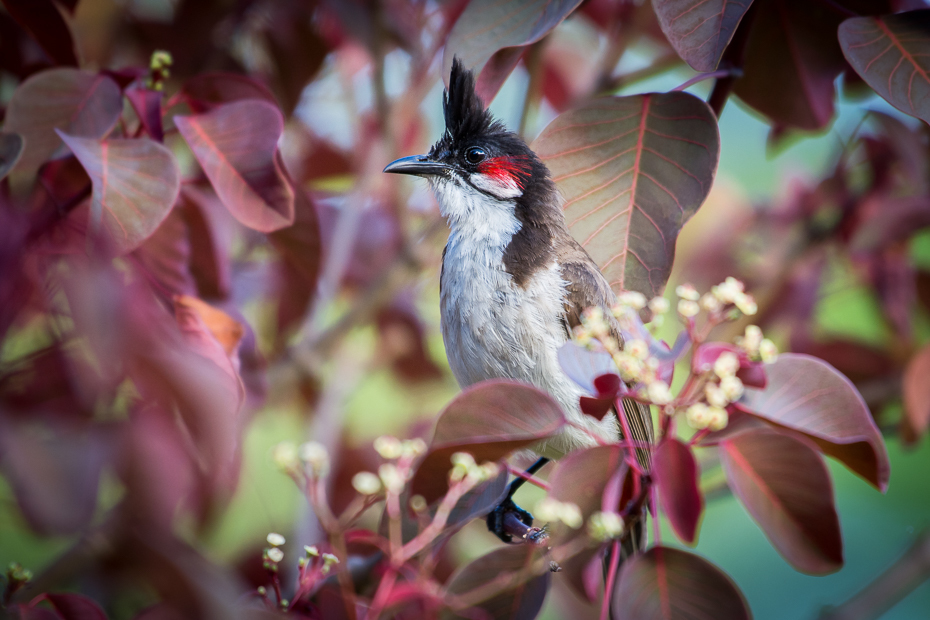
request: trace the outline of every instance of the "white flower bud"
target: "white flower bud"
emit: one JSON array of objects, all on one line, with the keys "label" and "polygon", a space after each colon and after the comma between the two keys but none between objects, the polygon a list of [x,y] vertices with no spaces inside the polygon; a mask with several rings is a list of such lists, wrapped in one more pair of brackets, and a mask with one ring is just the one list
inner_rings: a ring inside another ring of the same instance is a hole
[{"label": "white flower bud", "polygon": [[694,430],[701,430],[707,428],[710,421],[709,407],[705,404],[700,402],[692,405],[686,410],[686,421]]},{"label": "white flower bud", "polygon": [[362,495],[373,495],[379,493],[382,487],[380,478],[372,472],[363,471],[355,474],[352,479],[352,485],[355,490]]},{"label": "white flower bud", "polygon": [[673,398],[668,385],[663,381],[657,380],[650,383],[647,387],[647,396],[651,402],[657,405],[664,405],[670,403],[673,399]]},{"label": "white flower bud", "polygon": [[733,300],[738,309],[744,314],[748,316],[756,315],[758,307],[752,296],[744,293],[740,293]]},{"label": "white flower bud", "polygon": [[705,386],[705,396],[708,403],[713,406],[724,407],[730,403],[720,386],[710,383]]},{"label": "white flower bud", "polygon": [[272,449],[272,459],[277,467],[286,472],[296,470],[299,466],[298,454],[296,445],[292,442],[285,441],[278,444]]},{"label": "white flower bud", "polygon": [[646,298],[642,293],[634,291],[625,291],[618,296],[618,303],[636,310],[640,310],[645,307],[647,302]]},{"label": "white flower bud", "polygon": [[397,466],[392,463],[384,463],[379,468],[379,476],[386,490],[391,493],[398,495],[402,492],[405,485],[405,481],[403,476]]},{"label": "white flower bud", "polygon": [[269,533],[266,538],[267,542],[271,545],[277,547],[284,545],[286,541],[284,536],[280,534],[276,533]]},{"label": "white flower bud", "polygon": [[683,284],[676,287],[676,295],[683,300],[692,301],[696,302],[700,297],[700,295],[696,289],[690,284]]},{"label": "white flower bud", "polygon": [[319,549],[315,546],[309,546],[305,545],[304,550],[308,558],[309,557],[319,557]]},{"label": "white flower bud", "polygon": [[649,348],[645,341],[639,339],[635,339],[626,343],[623,350],[631,356],[640,360],[645,360],[649,354]]},{"label": "white flower bud", "polygon": [[564,524],[573,529],[579,529],[583,524],[583,517],[579,507],[575,503],[566,502],[560,504],[559,511],[559,518]]},{"label": "white flower bud", "polygon": [[301,445],[299,449],[298,456],[311,470],[311,474],[320,477],[324,476],[329,472],[330,466],[329,456],[325,448],[321,443],[314,441],[309,441]]},{"label": "white flower bud", "polygon": [[426,500],[421,494],[417,494],[410,498],[410,506],[413,511],[419,513],[424,511],[429,507]]},{"label": "white flower bud", "polygon": [[588,534],[596,541],[604,542],[621,536],[623,532],[624,528],[623,522],[619,514],[612,512],[604,512],[598,511],[591,515],[588,522]]},{"label": "white flower bud", "polygon": [[552,498],[547,496],[537,503],[535,513],[537,519],[543,522],[551,522],[559,520],[561,502]]},{"label": "white flower bud", "polygon": [[771,363],[777,360],[778,354],[778,350],[775,344],[770,339],[764,339],[760,342],[758,350],[761,360],[766,363]]},{"label": "white flower bud", "polygon": [[677,308],[679,314],[687,319],[695,316],[701,311],[699,305],[694,301],[683,299],[679,301]]},{"label": "white flower bud", "polygon": [[373,444],[376,451],[383,458],[389,460],[398,458],[402,455],[403,447],[401,441],[395,437],[386,435],[377,438]]},{"label": "white flower bud", "polygon": [[734,376],[728,376],[720,380],[720,388],[726,398],[731,402],[737,401],[742,395],[744,391],[744,387],[740,379]]},{"label": "white flower bud", "polygon": [[723,305],[718,298],[711,293],[704,294],[699,302],[702,308],[711,313],[719,312],[723,307]]},{"label": "white flower bud", "polygon": [[727,377],[731,377],[735,375],[739,369],[740,363],[738,356],[730,352],[724,352],[716,359],[713,368],[716,375],[722,379]]},{"label": "white flower bud", "polygon": [[707,427],[708,428],[713,431],[719,431],[726,427],[728,423],[728,416],[727,411],[723,408],[714,406],[709,408],[708,415],[709,419]]},{"label": "white flower bud", "polygon": [[670,307],[670,305],[667,299],[663,297],[656,297],[649,301],[648,305],[650,310],[657,315],[661,315],[667,313]]},{"label": "white flower bud", "polygon": [[280,548],[276,547],[271,548],[266,550],[265,554],[268,560],[275,563],[278,563],[282,561],[284,557],[284,552]]},{"label": "white flower bud", "polygon": [[414,458],[426,452],[427,448],[426,442],[420,438],[416,438],[409,440],[405,440],[402,445],[402,456],[409,458]]}]

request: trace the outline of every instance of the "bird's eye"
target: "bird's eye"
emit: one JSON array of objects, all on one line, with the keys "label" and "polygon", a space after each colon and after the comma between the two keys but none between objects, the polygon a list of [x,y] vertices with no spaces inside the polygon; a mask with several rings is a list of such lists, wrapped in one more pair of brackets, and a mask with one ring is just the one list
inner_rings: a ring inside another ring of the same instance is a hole
[{"label": "bird's eye", "polygon": [[486,158],[487,154],[483,148],[479,147],[469,147],[465,152],[465,158],[468,163],[473,164],[477,164]]}]

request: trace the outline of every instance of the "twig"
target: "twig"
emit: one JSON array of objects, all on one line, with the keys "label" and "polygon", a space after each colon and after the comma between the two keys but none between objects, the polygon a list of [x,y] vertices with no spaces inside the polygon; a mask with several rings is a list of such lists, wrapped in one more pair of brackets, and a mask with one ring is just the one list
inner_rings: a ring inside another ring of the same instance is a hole
[{"label": "twig", "polygon": [[742,69],[725,69],[707,73],[702,73],[694,76],[682,84],[673,89],[675,91],[682,91],[697,83],[710,79],[728,77],[726,76],[742,77]]}]

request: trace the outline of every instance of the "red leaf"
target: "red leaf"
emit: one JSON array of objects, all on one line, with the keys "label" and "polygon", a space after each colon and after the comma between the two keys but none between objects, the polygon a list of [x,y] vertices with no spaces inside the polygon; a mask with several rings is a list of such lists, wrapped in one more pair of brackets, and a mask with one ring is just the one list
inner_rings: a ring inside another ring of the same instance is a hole
[{"label": "red leaf", "polygon": [[443,57],[443,75],[448,77],[454,55],[458,57],[467,69],[482,67],[497,52],[505,48],[528,45],[539,40],[558,25],[580,4],[582,0],[472,0],[457,20],[447,40]]},{"label": "red leaf", "polygon": [[100,606],[93,600],[83,595],[71,593],[62,593],[58,594],[45,594],[45,599],[49,601],[58,612],[64,620],[107,620],[107,616]]},{"label": "red leaf", "polygon": [[[278,310],[279,324],[279,335],[284,336],[289,326],[286,321],[287,315],[281,312],[283,307],[290,307],[292,320],[298,320],[303,317],[312,302],[317,286],[322,255],[320,224],[318,214],[314,203],[303,189],[295,188],[295,216],[292,224],[269,235],[269,239],[282,256],[286,264],[284,284],[287,288],[282,291]],[[291,306],[285,306],[296,299],[297,303]]]},{"label": "red leaf", "polygon": [[594,386],[596,390],[596,397],[580,397],[580,407],[584,413],[593,417],[598,420],[602,420],[606,414],[614,408],[616,404],[616,400],[622,388],[622,380],[618,375],[608,373],[594,378]]},{"label": "red leaf", "polygon": [[287,178],[277,150],[277,143],[283,131],[283,117],[275,106],[264,101],[246,100],[223,105],[206,114],[186,117],[176,116],[175,122],[223,203],[241,223],[261,232],[271,232],[286,227],[294,221],[294,192]]},{"label": "red leaf", "polygon": [[677,535],[686,543],[694,544],[698,525],[703,509],[703,500],[698,487],[698,473],[694,457],[690,447],[673,438],[669,438],[660,443],[653,456],[653,477],[663,509]]},{"label": "red leaf", "polygon": [[737,356],[740,364],[737,376],[746,386],[765,389],[767,381],[764,364],[752,361],[744,351],[734,345],[723,343],[711,342],[700,345],[692,358],[692,370],[696,373],[705,373],[711,371],[716,360],[724,353],[731,353]]},{"label": "red leaf", "polygon": [[769,422],[803,433],[812,439],[823,452],[838,459],[881,491],[887,489],[890,467],[884,442],[863,399],[851,382],[827,363],[809,356],[789,353],[780,355],[776,362],[765,366],[769,384],[764,391],[748,390],[739,405],[744,411]]},{"label": "red leaf", "polygon": [[486,584],[510,579],[517,580],[523,574],[536,572],[536,576],[503,591],[479,603],[476,607],[486,612],[485,618],[496,620],[531,620],[537,616],[542,607],[550,582],[550,573],[545,565],[544,549],[534,545],[509,545],[500,547],[462,567],[450,578],[447,589],[451,594],[464,595]]},{"label": "red leaf", "polygon": [[597,99],[557,117],[532,145],[548,167],[566,200],[563,208],[571,231],[591,255],[615,290],[636,290],[650,298],[661,294],[670,273],[678,233],[706,198],[713,181],[719,154],[719,138],[715,116],[706,103],[687,93],[671,93]]},{"label": "red leaf", "polygon": [[89,524],[96,508],[100,473],[109,458],[111,451],[105,434],[98,429],[81,432],[46,425],[41,429],[4,424],[0,431],[0,464],[16,496],[20,509],[34,531],[42,534],[53,535],[71,534],[79,531]]},{"label": "red leaf", "polygon": [[706,619],[749,620],[752,615],[740,591],[728,576],[717,567],[698,556],[678,549],[657,546],[624,562],[615,588],[611,596],[611,614],[617,620],[665,620]]},{"label": "red leaf", "polygon": [[843,564],[843,547],[838,518],[833,500],[833,490],[828,471],[811,441],[769,429],[761,429],[740,434],[720,443],[720,457],[730,487],[762,529],[773,545],[797,570],[810,574],[827,574],[839,570]]},{"label": "red leaf", "polygon": [[172,295],[181,294],[196,295],[196,286],[189,268],[191,252],[191,242],[188,226],[180,209],[173,208],[166,219],[156,230],[134,253],[151,276]]},{"label": "red leaf", "polygon": [[463,451],[471,453],[478,463],[499,460],[515,450],[533,445],[559,434],[565,423],[565,417],[560,407],[549,395],[530,385],[506,380],[489,380],[470,386],[454,399],[439,416],[428,453],[418,468],[412,483],[412,493],[423,495],[430,502],[444,495],[448,487],[448,472],[451,467],[450,458],[455,452]]},{"label": "red leaf", "polygon": [[877,17],[859,17],[848,19],[839,26],[839,41],[844,55],[856,72],[884,99],[900,110],[930,123],[930,60],[930,42],[926,36],[927,30],[930,26],[930,10],[919,10],[900,14]]},{"label": "red leaf", "polygon": [[3,3],[11,15],[23,28],[29,32],[56,65],[67,65],[76,67],[78,63],[71,31],[57,8],[51,0],[3,0]]},{"label": "red leaf", "polygon": [[155,231],[168,214],[180,192],[180,171],[173,155],[166,147],[148,139],[114,139],[101,142],[69,135],[59,130],[59,134],[86,170],[93,184],[93,196],[90,219],[90,235],[105,229],[109,242],[117,254],[124,254],[136,248]]},{"label": "red leaf", "polygon": [[209,111],[220,105],[231,102],[251,99],[265,101],[276,106],[277,102],[274,96],[266,86],[250,77],[238,74],[217,72],[199,74],[185,82],[179,94],[182,99],[187,102],[191,109],[198,114]]},{"label": "red leaf", "polygon": [[903,390],[905,413],[902,423],[906,423],[909,432],[905,434],[912,444],[925,433],[930,425],[930,346],[925,346],[909,362],[905,372],[903,383]]},{"label": "red leaf", "polygon": [[54,130],[59,129],[70,135],[98,139],[103,138],[115,125],[122,111],[122,100],[119,86],[109,77],[87,73],[76,69],[62,68],[41,72],[24,81],[14,92],[6,111],[4,131],[21,133],[27,143],[17,170],[33,173],[62,147],[62,142]]},{"label": "red leaf", "polygon": [[0,132],[0,180],[6,177],[9,173],[17,164],[25,148],[25,140],[20,134]]},{"label": "red leaf", "polygon": [[206,298],[223,298],[228,296],[231,285],[231,264],[230,253],[235,222],[212,191],[201,189],[193,185],[184,185],[181,191],[182,200],[181,205],[185,220],[190,230],[190,238],[198,241],[191,244],[190,270],[196,282],[201,295]]},{"label": "red leaf", "polygon": [[661,27],[669,42],[676,51],[691,67],[700,72],[710,72],[715,71],[725,50],[743,17],[751,4],[751,0],[740,2],[725,0],[711,0],[697,3],[693,0],[653,0],[653,5]]},{"label": "red leaf", "polygon": [[162,143],[164,136],[164,132],[162,120],[162,93],[142,86],[136,86],[126,90],[125,95],[136,113],[149,136],[154,140]]},{"label": "red leaf", "polygon": [[519,63],[526,48],[521,46],[507,48],[497,51],[486,63],[476,79],[476,92],[482,101],[488,103],[492,101],[506,80]]}]

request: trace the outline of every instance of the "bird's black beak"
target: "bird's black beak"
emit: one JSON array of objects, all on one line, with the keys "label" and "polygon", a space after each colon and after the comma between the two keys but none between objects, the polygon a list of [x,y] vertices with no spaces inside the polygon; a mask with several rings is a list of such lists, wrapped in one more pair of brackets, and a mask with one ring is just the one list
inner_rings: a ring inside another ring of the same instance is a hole
[{"label": "bird's black beak", "polygon": [[385,173],[408,174],[408,175],[427,176],[439,175],[447,171],[449,167],[447,164],[430,160],[429,155],[414,155],[395,160],[386,166],[383,171]]}]

